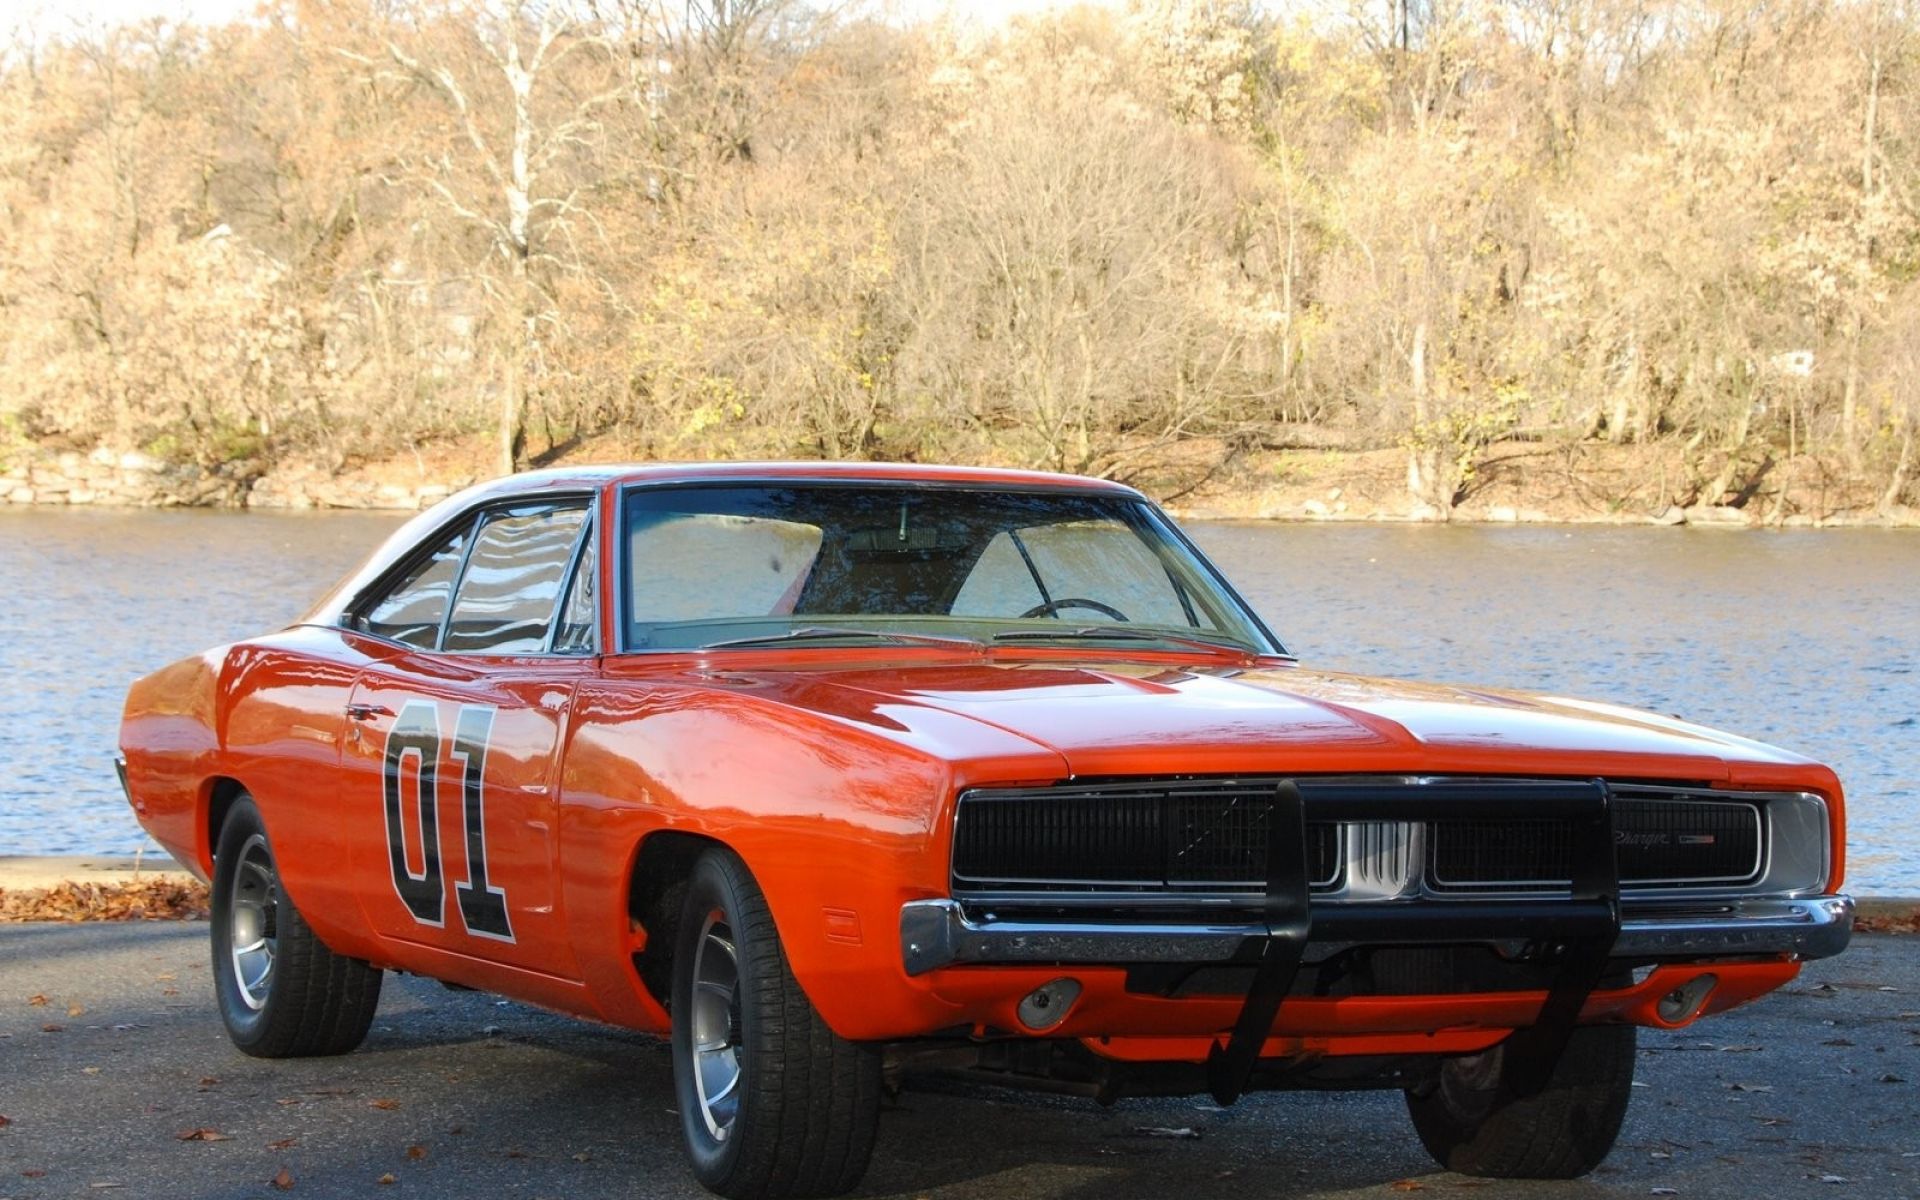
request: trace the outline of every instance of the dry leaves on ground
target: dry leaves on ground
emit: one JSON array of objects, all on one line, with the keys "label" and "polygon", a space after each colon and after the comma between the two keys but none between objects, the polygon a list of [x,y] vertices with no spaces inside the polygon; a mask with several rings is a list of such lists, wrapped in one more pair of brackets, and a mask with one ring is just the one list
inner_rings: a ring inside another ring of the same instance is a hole
[{"label": "dry leaves on ground", "polygon": [[1858,932],[1906,934],[1920,933],[1920,908],[1906,913],[1879,913],[1856,917],[1854,928]]},{"label": "dry leaves on ground", "polygon": [[0,889],[0,923],[38,921],[57,922],[206,919],[209,904],[207,888],[198,881],[173,877],[159,877],[133,882],[104,884],[67,882],[43,889]]}]

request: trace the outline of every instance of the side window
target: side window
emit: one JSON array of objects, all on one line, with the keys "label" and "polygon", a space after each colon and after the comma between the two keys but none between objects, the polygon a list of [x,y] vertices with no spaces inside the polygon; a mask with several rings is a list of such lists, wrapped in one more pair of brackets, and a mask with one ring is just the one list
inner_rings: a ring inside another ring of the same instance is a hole
[{"label": "side window", "polygon": [[597,576],[597,549],[590,521],[582,534],[585,542],[581,547],[572,579],[562,606],[554,636],[553,650],[565,654],[591,654],[594,650],[598,611]]},{"label": "side window", "polygon": [[438,547],[432,555],[389,589],[385,596],[374,603],[359,621],[359,627],[371,633],[423,649],[434,649],[437,644],[453,583],[461,562],[471,525],[469,521]]},{"label": "side window", "polygon": [[544,652],[566,572],[586,511],[583,506],[543,506],[500,509],[484,517],[456,591],[443,649],[450,652],[509,654]]}]

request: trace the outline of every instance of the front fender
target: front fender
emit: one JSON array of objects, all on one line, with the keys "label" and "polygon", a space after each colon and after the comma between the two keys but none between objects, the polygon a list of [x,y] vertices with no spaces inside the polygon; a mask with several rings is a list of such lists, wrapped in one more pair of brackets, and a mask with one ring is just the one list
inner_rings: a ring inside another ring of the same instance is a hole
[{"label": "front fender", "polygon": [[929,990],[907,977],[899,953],[898,920],[903,903],[945,894],[951,797],[963,783],[1058,777],[1059,757],[1011,734],[996,734],[990,753],[963,762],[905,743],[880,726],[809,711],[713,687],[588,684],[578,693],[561,788],[561,873],[568,923],[591,991],[607,1020],[662,1029],[666,1017],[641,985],[630,960],[645,938],[627,916],[628,876],[643,838],[667,830],[715,839],[741,855],[765,893],[794,975],[831,1028],[849,1039],[873,1039],[924,1026]]}]

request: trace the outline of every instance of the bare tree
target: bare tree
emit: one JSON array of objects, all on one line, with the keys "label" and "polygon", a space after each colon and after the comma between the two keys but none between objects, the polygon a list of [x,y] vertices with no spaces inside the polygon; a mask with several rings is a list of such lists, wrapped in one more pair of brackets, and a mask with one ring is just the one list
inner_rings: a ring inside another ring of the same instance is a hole
[{"label": "bare tree", "polygon": [[[584,243],[601,233],[596,204],[603,192],[601,153],[611,110],[644,100],[650,66],[647,27],[591,6],[511,0],[503,5],[463,3],[437,14],[432,22],[395,23],[382,36],[385,59],[444,109],[440,130],[395,158],[396,184],[424,189],[452,221],[472,234],[471,278],[500,326],[497,431],[499,470],[514,471],[524,460],[527,399],[547,361],[546,341],[564,335],[565,321],[555,299],[556,277],[588,269]],[[344,47],[341,52],[371,69],[380,67],[373,57]]]}]

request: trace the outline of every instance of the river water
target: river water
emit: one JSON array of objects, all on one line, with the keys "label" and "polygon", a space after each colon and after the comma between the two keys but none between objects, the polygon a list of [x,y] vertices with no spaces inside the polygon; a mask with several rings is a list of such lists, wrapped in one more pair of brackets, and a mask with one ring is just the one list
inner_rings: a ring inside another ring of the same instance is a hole
[{"label": "river water", "polygon": [[[1306,525],[1201,522],[1189,530],[1303,662],[1376,674],[1515,687],[1619,702],[1722,727],[1819,757],[1835,766],[1849,790],[1850,889],[1862,894],[1920,894],[1920,534],[1872,530],[1768,532],[1641,528]],[[276,627],[296,617],[404,518],[400,514],[167,512],[0,509],[0,853],[128,853],[147,844],[120,795],[109,763],[125,686],[140,674],[212,645]]]}]

